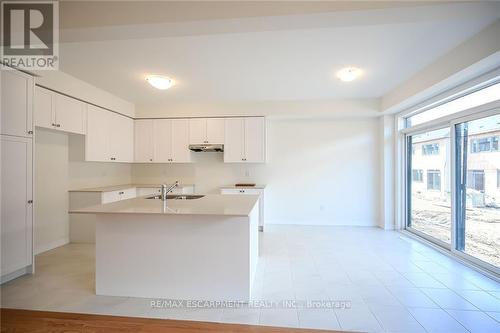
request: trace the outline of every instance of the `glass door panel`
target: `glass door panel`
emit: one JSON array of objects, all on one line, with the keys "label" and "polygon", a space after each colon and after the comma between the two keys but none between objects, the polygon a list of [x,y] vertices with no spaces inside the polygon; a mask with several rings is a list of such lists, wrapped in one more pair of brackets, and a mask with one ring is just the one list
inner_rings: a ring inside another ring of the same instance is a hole
[{"label": "glass door panel", "polygon": [[456,125],[456,160],[457,170],[456,174],[457,190],[457,218],[456,249],[499,268],[500,266],[500,150],[500,115],[495,115]]},{"label": "glass door panel", "polygon": [[451,240],[451,213],[450,160],[450,132],[449,127],[416,135],[408,136],[407,162],[407,197],[408,213],[407,226],[409,230],[415,230],[445,243],[449,244]]}]

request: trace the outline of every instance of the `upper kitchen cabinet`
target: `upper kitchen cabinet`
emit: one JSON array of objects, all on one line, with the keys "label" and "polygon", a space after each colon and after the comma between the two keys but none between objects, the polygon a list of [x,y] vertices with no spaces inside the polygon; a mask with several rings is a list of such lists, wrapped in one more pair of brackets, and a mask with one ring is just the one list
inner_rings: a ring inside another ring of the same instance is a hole
[{"label": "upper kitchen cabinet", "polygon": [[229,163],[265,163],[266,159],[266,138],[265,117],[243,117],[241,118],[229,118],[225,120],[225,135],[224,158],[224,162]]},{"label": "upper kitchen cabinet", "polygon": [[[153,162],[158,163],[191,163],[191,153],[188,147],[189,145],[189,119],[159,119],[157,120],[153,120]],[[145,140],[137,137],[134,140]]]},{"label": "upper kitchen cabinet", "polygon": [[189,120],[189,144],[201,144],[205,143],[214,144],[224,144],[225,136],[225,123],[223,118],[193,118]]},{"label": "upper kitchen cabinet", "polygon": [[32,111],[34,83],[33,77],[27,74],[14,70],[1,70],[1,77],[1,134],[23,137],[32,137],[33,131],[33,111]]},{"label": "upper kitchen cabinet", "polygon": [[49,128],[71,133],[82,134],[86,134],[86,122],[87,104],[78,100],[52,91],[41,87],[36,87],[35,94],[35,101],[34,105],[35,109],[35,125],[41,127]]},{"label": "upper kitchen cabinet", "polygon": [[103,109],[92,105],[88,105],[87,120],[87,133],[85,137],[85,161],[120,162],[132,162],[134,158],[134,121],[130,118]]},{"label": "upper kitchen cabinet", "polygon": [[142,120],[134,120],[134,162],[142,163],[153,162],[153,120],[147,119]]}]

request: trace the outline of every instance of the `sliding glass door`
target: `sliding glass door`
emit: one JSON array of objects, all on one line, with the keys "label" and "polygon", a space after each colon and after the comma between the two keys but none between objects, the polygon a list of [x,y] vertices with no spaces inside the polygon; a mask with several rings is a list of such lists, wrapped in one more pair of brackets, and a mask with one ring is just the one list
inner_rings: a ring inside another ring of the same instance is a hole
[{"label": "sliding glass door", "polygon": [[455,255],[465,259],[500,276],[500,76],[485,78],[483,83],[464,86],[462,92],[454,92],[442,99],[400,116],[399,120],[401,137],[399,143],[404,147],[403,182],[402,192],[405,197],[405,227],[409,231],[448,250]]},{"label": "sliding glass door", "polygon": [[495,267],[500,267],[500,119],[499,114],[459,123],[455,125],[456,149],[455,157],[456,205],[456,218],[455,249]]},{"label": "sliding glass door", "polygon": [[451,209],[450,162],[450,128],[443,128],[407,136],[407,205],[408,209],[407,228],[425,237],[429,237],[449,247],[451,240]]}]

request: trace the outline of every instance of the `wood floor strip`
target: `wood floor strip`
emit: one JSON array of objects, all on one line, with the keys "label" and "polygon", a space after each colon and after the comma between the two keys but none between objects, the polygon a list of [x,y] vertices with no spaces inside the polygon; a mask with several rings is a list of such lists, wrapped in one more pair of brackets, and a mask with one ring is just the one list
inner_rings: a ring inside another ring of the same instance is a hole
[{"label": "wood floor strip", "polygon": [[133,332],[148,333],[199,333],[203,332],[214,333],[327,333],[341,333],[341,331],[333,331],[304,329],[284,328],[250,325],[230,324],[203,322],[127,317],[73,313],[67,313],[11,309],[0,309],[0,332],[5,333],[22,333],[26,332],[35,333],[125,333]]}]

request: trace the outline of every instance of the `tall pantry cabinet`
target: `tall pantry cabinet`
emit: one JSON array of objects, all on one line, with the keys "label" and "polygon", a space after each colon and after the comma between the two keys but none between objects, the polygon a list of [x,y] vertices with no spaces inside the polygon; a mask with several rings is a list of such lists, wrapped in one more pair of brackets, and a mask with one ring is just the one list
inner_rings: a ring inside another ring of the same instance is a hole
[{"label": "tall pantry cabinet", "polygon": [[1,249],[0,283],[5,282],[25,274],[33,272],[34,265],[33,250],[33,123],[33,106],[34,78],[27,74],[11,69],[0,69],[1,81],[1,106],[0,121],[1,160],[0,225]]}]

